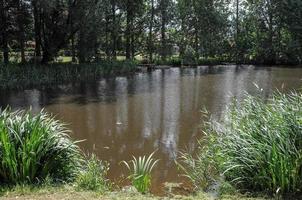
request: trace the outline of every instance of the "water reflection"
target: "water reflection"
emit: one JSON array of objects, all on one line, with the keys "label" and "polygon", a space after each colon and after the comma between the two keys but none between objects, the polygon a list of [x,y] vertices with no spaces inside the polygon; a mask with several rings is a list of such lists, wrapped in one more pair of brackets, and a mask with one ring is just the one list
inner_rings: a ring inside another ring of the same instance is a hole
[{"label": "water reflection", "polygon": [[192,150],[196,147],[196,140],[200,135],[200,109],[204,107],[212,113],[214,117],[219,118],[225,108],[232,100],[233,96],[242,100],[245,91],[253,94],[258,93],[254,83],[263,88],[262,97],[267,98],[276,87],[285,91],[301,87],[302,69],[276,68],[256,68],[252,66],[228,66],[204,67],[182,69],[174,68],[162,70],[156,70],[151,73],[139,73],[133,76],[102,79],[95,82],[83,82],[57,86],[53,88],[35,89],[20,91],[0,91],[0,106],[11,105],[14,109],[23,108],[31,106],[36,113],[44,107],[68,124],[73,131],[72,137],[76,139],[87,139],[80,146],[87,152],[94,152],[102,159],[110,161],[111,165],[110,178],[118,180],[125,171],[118,163],[122,160],[128,160],[133,155],[148,154],[157,149],[156,155],[160,160],[158,170],[154,171],[154,190],[159,192],[161,183],[168,181],[180,181],[173,161],[181,149],[188,148]]}]

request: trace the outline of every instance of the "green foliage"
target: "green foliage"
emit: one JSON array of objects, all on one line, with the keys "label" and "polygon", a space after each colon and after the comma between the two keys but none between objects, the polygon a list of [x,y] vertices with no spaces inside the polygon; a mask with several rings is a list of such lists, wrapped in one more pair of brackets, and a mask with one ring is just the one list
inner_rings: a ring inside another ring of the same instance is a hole
[{"label": "green foliage", "polygon": [[165,60],[163,60],[159,59],[155,60],[155,64],[158,65],[162,65],[177,66],[181,66],[181,59],[178,57],[172,57],[174,56],[170,57]]},{"label": "green foliage", "polygon": [[56,182],[69,181],[73,180],[78,170],[79,164],[81,160],[80,151],[76,144],[70,140],[67,133],[69,132],[61,123],[43,111],[36,115],[31,114],[30,111],[17,111],[13,112],[8,109],[6,109],[0,112],[0,179],[2,183],[9,184],[33,183],[42,182],[46,179],[50,179]]},{"label": "green foliage", "polygon": [[183,63],[186,65],[196,65],[197,63],[198,58],[196,57],[196,53],[194,49],[190,46],[188,45],[185,50],[183,57]]},{"label": "green foliage", "polygon": [[84,162],[84,166],[82,170],[78,176],[76,180],[76,184],[77,188],[85,190],[90,190],[103,192],[107,190],[109,187],[108,181],[106,178],[107,173],[109,169],[109,164],[105,162],[103,162],[97,159],[97,158],[93,153],[90,158],[89,158]]},{"label": "green foliage", "polygon": [[225,60],[223,57],[209,57],[207,58],[200,58],[198,61],[198,65],[217,65],[222,64],[226,61]]},{"label": "green foliage", "polygon": [[[302,189],[302,106],[302,94],[293,92],[290,94],[285,94],[275,93],[272,98],[265,103],[261,98],[247,95],[243,102],[234,101],[233,105],[227,110],[226,115],[222,123],[211,122],[206,135],[200,147],[203,151],[198,151],[196,159],[186,153],[181,157],[185,174],[191,178],[195,184],[203,181],[211,184],[211,180],[217,180],[218,174],[223,174],[226,180],[239,189],[243,189],[273,193],[299,193]],[[202,175],[199,179],[198,174]]]},{"label": "green foliage", "polygon": [[123,161],[121,162],[127,167],[130,172],[130,174],[129,178],[132,182],[133,186],[140,192],[142,193],[146,193],[150,188],[151,184],[151,172],[155,165],[157,164],[159,160],[155,160],[152,158],[154,154],[154,152],[147,157],[146,156],[135,158],[133,155],[133,159],[129,162]]}]

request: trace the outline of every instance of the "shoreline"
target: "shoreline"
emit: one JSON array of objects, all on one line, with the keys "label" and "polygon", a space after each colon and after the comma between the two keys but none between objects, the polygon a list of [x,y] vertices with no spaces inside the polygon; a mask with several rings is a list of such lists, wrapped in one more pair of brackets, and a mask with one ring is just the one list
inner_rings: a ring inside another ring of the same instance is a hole
[{"label": "shoreline", "polygon": [[[70,84],[78,82],[88,82],[97,80],[103,78],[122,76],[131,76],[137,73],[147,73],[159,69],[163,70],[173,68],[181,68],[185,69],[196,68],[200,66],[214,67],[217,66],[236,66],[234,63],[225,63],[219,64],[217,63],[209,65],[179,65],[159,64],[161,65],[153,64],[141,64],[132,62],[120,61],[122,62],[107,63],[73,64],[62,63],[46,65],[45,66],[26,64],[27,65],[12,64],[0,67],[0,89],[4,91],[7,90],[17,90],[29,89],[37,87],[45,88],[49,87],[49,88],[63,84]],[[302,67],[301,65],[264,65],[242,64],[238,64],[237,66],[251,66],[268,68],[272,67],[281,68],[290,68],[294,69]]]}]

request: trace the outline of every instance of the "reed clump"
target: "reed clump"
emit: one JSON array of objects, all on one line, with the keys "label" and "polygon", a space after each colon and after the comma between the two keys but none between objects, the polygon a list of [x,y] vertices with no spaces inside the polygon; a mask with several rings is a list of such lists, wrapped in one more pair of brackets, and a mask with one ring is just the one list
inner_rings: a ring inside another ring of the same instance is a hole
[{"label": "reed clump", "polygon": [[55,182],[66,182],[74,180],[77,175],[80,164],[82,161],[81,153],[77,145],[68,136],[68,131],[63,124],[56,120],[44,111],[34,115],[29,111],[11,111],[8,107],[7,109],[0,111],[0,182],[3,184],[13,185],[22,184],[37,184],[50,179]]},{"label": "reed clump", "polygon": [[261,98],[252,96],[247,94],[244,100],[240,102],[235,100],[227,110],[224,118],[220,123],[211,121],[207,124],[205,137],[200,141],[199,150],[196,156],[192,156],[187,152],[182,153],[179,161],[179,165],[196,186],[205,189],[215,182],[220,181],[223,179],[238,189],[251,192],[259,191],[274,194],[301,193],[302,189],[302,94],[294,91],[288,94],[283,94],[276,92],[269,100],[265,101]]}]

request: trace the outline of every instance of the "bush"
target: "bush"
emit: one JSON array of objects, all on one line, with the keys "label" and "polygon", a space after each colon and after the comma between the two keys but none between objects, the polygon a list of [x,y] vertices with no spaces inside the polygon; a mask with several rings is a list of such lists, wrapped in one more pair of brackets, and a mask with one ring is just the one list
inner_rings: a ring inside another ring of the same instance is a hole
[{"label": "bush", "polygon": [[96,156],[93,153],[92,156],[85,161],[87,163],[84,163],[84,167],[80,173],[76,180],[76,184],[77,188],[85,190],[90,190],[103,192],[107,190],[109,187],[108,181],[106,178],[107,173],[109,169],[109,167],[108,163],[98,160]]},{"label": "bush", "polygon": [[17,111],[13,112],[8,109],[6,109],[0,112],[0,182],[8,184],[39,183],[46,179],[51,178],[54,182],[70,181],[76,176],[81,158],[79,148],[68,137],[68,131],[63,125],[48,114],[43,111],[36,115],[34,115],[29,111]]},{"label": "bush", "polygon": [[[192,158],[188,153],[184,153],[181,158],[181,162],[186,174],[192,179],[195,184],[202,182],[210,183],[210,180],[218,180],[219,174],[224,175],[225,179],[238,189],[275,193],[301,193],[302,185],[302,95],[298,93],[294,92],[290,94],[284,94],[276,93],[265,103],[261,98],[248,95],[241,103],[235,101],[229,108],[222,123],[211,122],[207,130],[207,134],[200,145],[200,151],[198,151],[197,158]],[[203,176],[196,176],[201,173]]]}]

